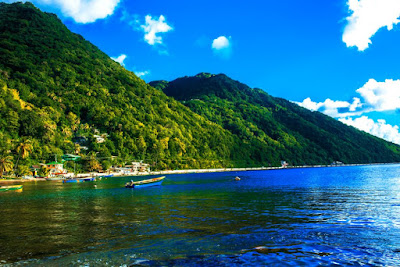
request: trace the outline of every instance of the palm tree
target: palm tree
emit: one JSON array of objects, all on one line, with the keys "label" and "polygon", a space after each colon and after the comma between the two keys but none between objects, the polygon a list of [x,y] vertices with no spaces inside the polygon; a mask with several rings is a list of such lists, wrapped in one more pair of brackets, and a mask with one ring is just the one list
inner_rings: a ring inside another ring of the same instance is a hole
[{"label": "palm tree", "polygon": [[19,144],[16,150],[19,154],[18,153],[18,158],[16,163],[15,170],[18,168],[18,163],[21,157],[23,159],[29,156],[29,154],[32,150],[33,148],[31,143],[30,140],[25,140],[25,141]]},{"label": "palm tree", "polygon": [[0,157],[0,178],[4,177],[3,176],[3,174],[6,170],[6,172],[12,170],[13,164],[12,160],[12,156],[8,155],[3,155],[1,156]]}]

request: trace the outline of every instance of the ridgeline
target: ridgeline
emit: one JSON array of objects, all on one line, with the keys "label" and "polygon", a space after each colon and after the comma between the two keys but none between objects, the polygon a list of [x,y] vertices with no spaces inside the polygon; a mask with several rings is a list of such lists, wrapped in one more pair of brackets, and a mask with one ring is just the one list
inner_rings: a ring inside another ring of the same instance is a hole
[{"label": "ridgeline", "polygon": [[261,89],[253,89],[222,74],[216,75],[205,73],[201,73],[193,77],[186,77],[177,79],[171,82],[159,81],[151,82],[150,84],[183,103],[193,111],[215,123],[227,130],[242,141],[241,150],[236,152],[244,158],[249,158],[254,162],[275,162],[279,159],[283,159],[294,165],[325,164],[335,161],[339,161],[350,164],[388,162],[399,162],[400,147],[344,124],[319,112],[313,112],[299,106],[284,99],[271,96]]}]

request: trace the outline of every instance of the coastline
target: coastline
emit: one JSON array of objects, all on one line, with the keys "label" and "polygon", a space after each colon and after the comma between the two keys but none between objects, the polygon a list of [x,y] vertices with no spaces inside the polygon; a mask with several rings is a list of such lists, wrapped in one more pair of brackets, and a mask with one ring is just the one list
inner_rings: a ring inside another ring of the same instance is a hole
[{"label": "coastline", "polygon": [[[271,170],[297,169],[304,168],[325,168],[327,167],[332,168],[337,167],[360,166],[383,165],[395,165],[400,163],[396,162],[391,163],[375,163],[355,164],[351,164],[329,165],[305,165],[297,166],[275,167],[263,167],[241,168],[228,168],[206,169],[199,169],[177,170],[153,171],[148,174],[142,174],[145,175],[154,175],[177,174],[200,173],[224,172],[250,171]],[[142,175],[141,173],[137,175]]]},{"label": "coastline", "polygon": [[[296,169],[305,168],[333,168],[338,167],[361,166],[384,165],[393,165],[400,164],[399,162],[394,162],[392,163],[377,163],[355,164],[326,165],[305,165],[297,166],[275,167],[262,167],[240,168],[226,168],[204,169],[197,169],[175,170],[153,171],[134,174],[131,175],[114,173],[105,174],[103,173],[86,173],[78,174],[78,178],[82,178],[90,176],[95,177],[112,174],[115,175],[109,178],[116,177],[125,177],[140,176],[159,175],[178,174],[201,173],[227,172],[236,172],[251,171],[274,170]],[[0,179],[0,184],[31,182],[44,181],[48,181],[44,178],[26,179],[15,179],[11,178],[9,179]]]}]

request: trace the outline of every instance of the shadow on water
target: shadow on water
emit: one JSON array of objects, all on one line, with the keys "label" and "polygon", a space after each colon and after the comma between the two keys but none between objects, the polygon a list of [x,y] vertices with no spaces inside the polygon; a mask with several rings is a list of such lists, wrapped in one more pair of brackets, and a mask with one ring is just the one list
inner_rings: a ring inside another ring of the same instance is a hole
[{"label": "shadow on water", "polygon": [[[290,266],[328,264],[334,262],[340,265],[360,264],[373,265],[396,265],[400,260],[400,194],[400,170],[398,165],[390,166],[353,167],[224,173],[169,175],[162,186],[139,189],[126,189],[122,186],[132,178],[110,178],[99,181],[79,184],[45,183],[26,183],[22,194],[0,194],[0,263],[14,263],[70,265],[176,265],[181,266],[214,265],[222,266],[245,265],[285,264]],[[232,180],[240,175],[241,181]]]}]

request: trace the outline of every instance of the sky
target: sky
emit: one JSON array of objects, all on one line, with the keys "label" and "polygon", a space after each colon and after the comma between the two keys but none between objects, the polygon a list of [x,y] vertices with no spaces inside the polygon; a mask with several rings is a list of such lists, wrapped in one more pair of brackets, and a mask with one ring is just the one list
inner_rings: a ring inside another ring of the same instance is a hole
[{"label": "sky", "polygon": [[[147,82],[155,80],[173,80],[179,77],[196,75],[201,72],[222,73],[251,87],[261,88],[271,95],[287,99],[311,110],[317,110],[350,125],[400,145],[400,70],[399,66],[400,58],[399,46],[400,40],[400,1],[396,0],[257,0],[243,1],[213,0],[193,1],[173,0],[167,1],[145,0],[31,0],[43,11],[56,13],[71,31],[80,34],[126,68],[134,72]],[[14,0],[0,0],[9,3]]]}]

